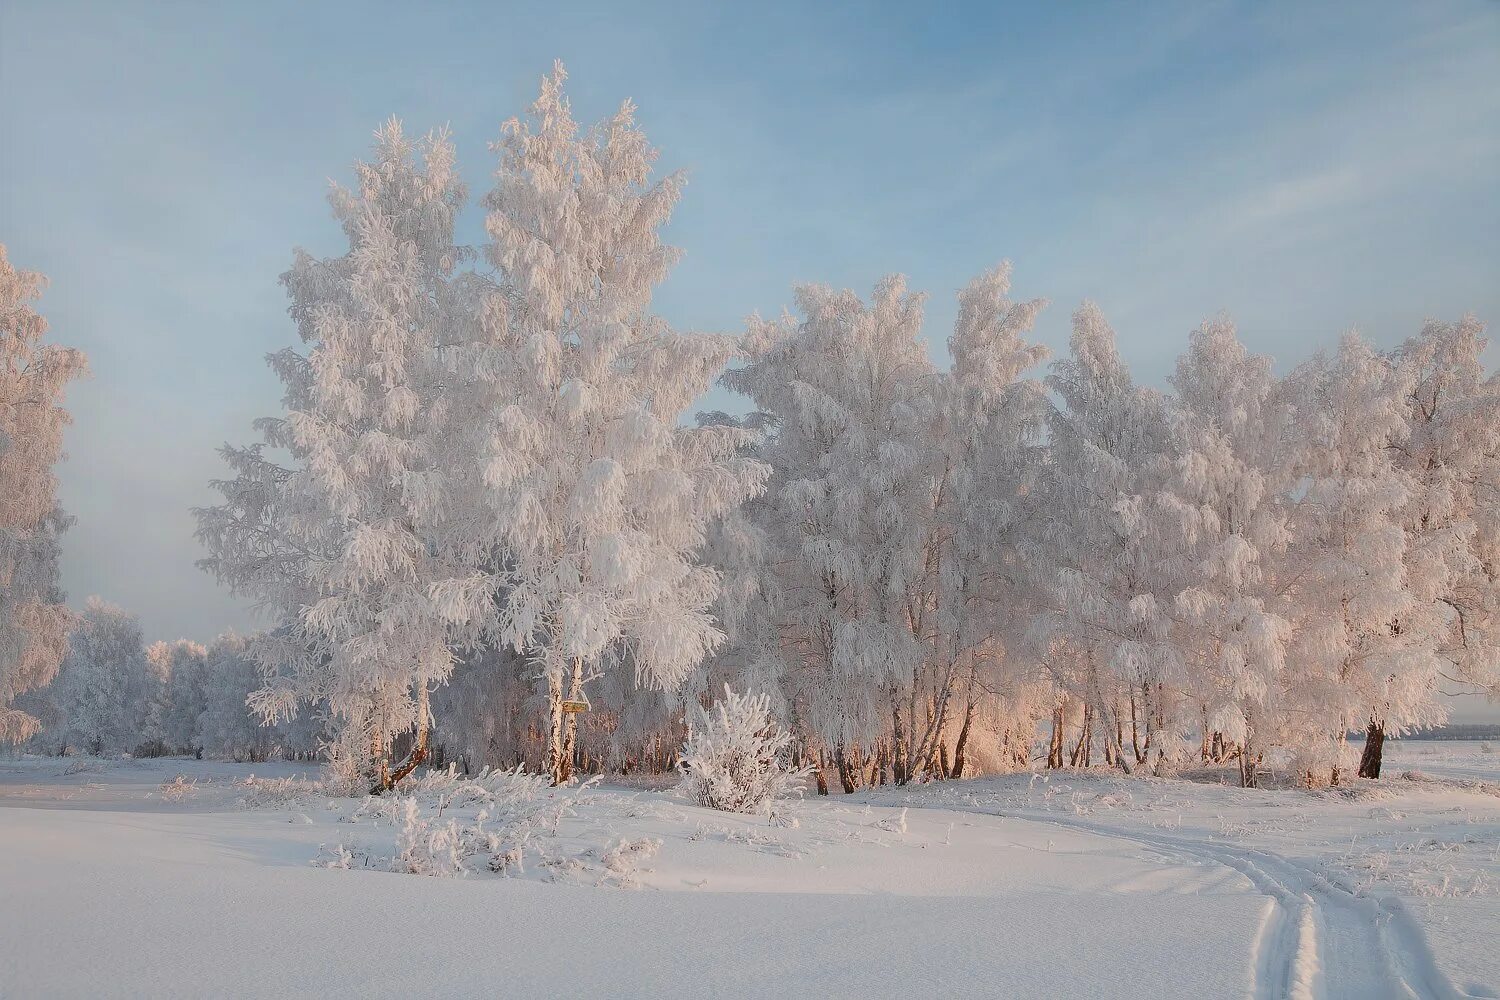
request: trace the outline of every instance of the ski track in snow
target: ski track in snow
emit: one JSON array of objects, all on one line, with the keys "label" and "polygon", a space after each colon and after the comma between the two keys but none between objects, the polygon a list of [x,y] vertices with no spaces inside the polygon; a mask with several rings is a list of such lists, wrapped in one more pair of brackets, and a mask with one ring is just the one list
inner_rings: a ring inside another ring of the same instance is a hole
[{"label": "ski track in snow", "polygon": [[1297,862],[1270,853],[1121,828],[1102,823],[1024,810],[989,812],[977,807],[945,803],[941,808],[1008,817],[1124,840],[1190,863],[1220,865],[1236,870],[1270,900],[1270,907],[1252,949],[1252,987],[1249,995],[1256,1000],[1331,1000],[1349,998],[1364,1000],[1461,1000],[1474,996],[1456,988],[1438,968],[1421,928],[1399,900],[1359,896],[1329,881],[1324,875]]}]

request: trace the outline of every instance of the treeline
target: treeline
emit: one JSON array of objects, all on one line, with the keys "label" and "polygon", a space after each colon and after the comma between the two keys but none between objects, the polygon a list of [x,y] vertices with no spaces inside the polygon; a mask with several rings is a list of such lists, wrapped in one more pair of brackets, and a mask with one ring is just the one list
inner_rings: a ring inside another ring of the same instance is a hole
[{"label": "treeline", "polygon": [[49,686],[20,695],[15,706],[38,720],[39,729],[23,746],[37,753],[151,757],[182,755],[260,762],[276,757],[309,757],[318,751],[321,724],[311,713],[284,726],[266,726],[247,709],[247,697],[263,684],[258,664],[247,654],[247,641],[229,632],[205,646],[186,640],[145,644],[136,618],[94,597],[77,620],[69,638],[69,650]]},{"label": "treeline", "polygon": [[[330,195],[348,251],[323,260],[299,251],[283,279],[303,346],[270,357],[284,388],[282,411],[257,422],[259,442],[223,448],[222,503],[196,511],[210,573],[277,616],[278,626],[246,643],[262,679],[247,699],[260,719],[280,727],[313,713],[326,721],[330,763],[350,787],[387,788],[438,753],[477,765],[526,763],[566,782],[576,770],[665,770],[682,743],[684,708],[723,686],[764,695],[823,787],[952,777],[1037,763],[1155,773],[1203,763],[1234,766],[1247,786],[1273,765],[1312,785],[1379,775],[1382,739],[1445,718],[1445,685],[1500,693],[1500,383],[1484,371],[1480,322],[1434,323],[1391,352],[1353,335],[1283,375],[1218,318],[1191,333],[1165,393],[1135,383],[1098,306],[1077,309],[1067,356],[1052,361],[1029,337],[1042,300],[1011,300],[1009,264],[988,271],[961,290],[946,371],[931,364],[922,335],[922,297],[891,276],[868,297],[815,285],[798,288],[794,310],[729,337],[679,333],[651,312],[651,296],[677,257],[660,235],[683,188],[680,174],[659,177],[631,104],[588,130],[573,122],[559,65],[526,118],[504,124],[479,247],[454,240],[467,197],[446,132],[414,142],[388,122],[353,188]],[[748,415],[684,415],[716,381],[748,401]],[[1358,761],[1346,735],[1367,732]]]}]

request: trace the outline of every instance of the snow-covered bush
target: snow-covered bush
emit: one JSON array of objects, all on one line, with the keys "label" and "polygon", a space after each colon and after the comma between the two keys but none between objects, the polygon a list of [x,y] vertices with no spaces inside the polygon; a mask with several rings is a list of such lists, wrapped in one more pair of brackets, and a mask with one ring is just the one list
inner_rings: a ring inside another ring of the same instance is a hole
[{"label": "snow-covered bush", "polygon": [[238,805],[245,809],[281,809],[300,804],[314,797],[327,794],[326,784],[306,777],[279,777],[263,778],[252,774],[235,784],[241,795]]},{"label": "snow-covered bush", "polygon": [[[472,777],[462,776],[453,768],[436,771],[398,787],[410,794],[370,798],[348,818],[352,822],[371,821],[398,827],[394,853],[389,856],[365,855],[367,866],[408,874],[435,876],[463,876],[477,871],[508,875],[524,873],[528,857],[540,865],[565,861],[541,842],[557,835],[560,822],[571,813],[579,795],[587,786],[566,795],[551,793],[547,777],[516,770],[485,770]],[[352,852],[342,843],[333,854],[333,867],[348,867]]]},{"label": "snow-covered bush", "polygon": [[171,779],[163,781],[159,787],[159,795],[162,800],[168,802],[177,802],[195,795],[197,791],[196,784],[184,774],[178,773]]},{"label": "snow-covered bush", "polygon": [[686,775],[681,788],[699,804],[726,811],[745,813],[769,812],[775,799],[801,793],[801,784],[811,769],[796,769],[789,764],[787,750],[791,735],[779,729],[771,715],[769,695],[736,692],[725,684],[724,697],[708,710],[695,706],[679,765]]}]

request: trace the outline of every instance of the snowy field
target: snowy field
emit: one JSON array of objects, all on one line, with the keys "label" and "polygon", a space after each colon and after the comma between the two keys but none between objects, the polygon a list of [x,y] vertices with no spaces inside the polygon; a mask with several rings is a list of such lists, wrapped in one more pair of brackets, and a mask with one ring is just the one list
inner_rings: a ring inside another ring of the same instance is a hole
[{"label": "snowy field", "polygon": [[[689,805],[669,792],[592,786],[485,805],[491,815],[524,816],[525,849],[508,842],[504,873],[433,879],[383,870],[401,845],[401,807],[317,795],[309,765],[0,757],[0,996],[704,996],[1433,997],[1500,996],[1500,756],[1476,743],[1389,744],[1386,780],[1342,791],[1244,790],[1201,781],[1126,779],[1104,772],[1021,775],[807,800],[784,807],[775,819],[737,817]],[[422,801],[435,823],[475,820],[478,806],[452,783]]]}]

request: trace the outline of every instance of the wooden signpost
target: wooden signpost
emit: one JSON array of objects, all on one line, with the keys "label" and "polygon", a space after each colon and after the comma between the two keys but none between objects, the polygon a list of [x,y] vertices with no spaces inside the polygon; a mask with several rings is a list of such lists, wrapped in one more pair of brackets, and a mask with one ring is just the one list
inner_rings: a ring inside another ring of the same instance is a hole
[{"label": "wooden signpost", "polygon": [[564,700],[561,705],[561,708],[564,713],[581,713],[587,711],[590,706],[586,701]]}]

